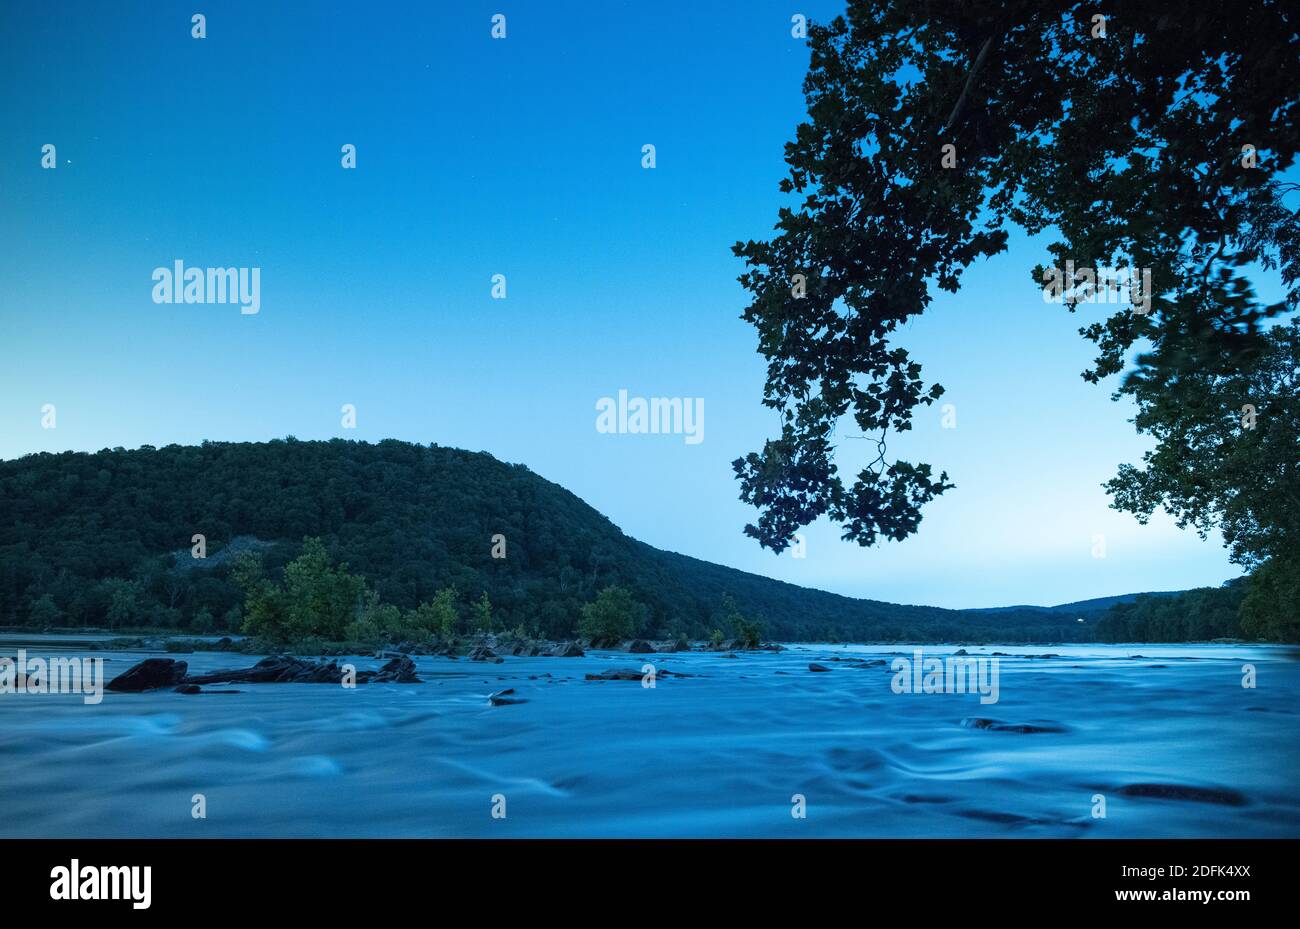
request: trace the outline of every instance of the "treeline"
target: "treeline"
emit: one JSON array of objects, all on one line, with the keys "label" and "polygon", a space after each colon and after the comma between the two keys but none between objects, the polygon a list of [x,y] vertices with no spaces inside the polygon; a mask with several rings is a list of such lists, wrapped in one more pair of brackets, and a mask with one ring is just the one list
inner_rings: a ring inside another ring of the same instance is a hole
[{"label": "treeline", "polygon": [[[442,588],[429,600],[406,610],[382,601],[362,576],[351,573],[346,564],[334,564],[320,538],[305,538],[302,553],[285,567],[278,580],[267,575],[260,553],[249,551],[239,554],[231,574],[244,595],[242,632],[268,644],[367,643],[453,644],[466,634],[504,632],[523,638],[537,634],[521,625],[512,630],[505,630],[486,593],[466,604],[454,587]],[[593,602],[584,606],[577,632],[594,640],[615,643],[639,633],[644,625],[644,609],[626,590],[613,585],[602,590]],[[737,617],[742,628],[747,627],[743,617]],[[758,644],[756,628],[751,642]]]},{"label": "treeline", "polygon": [[351,441],[302,442],[291,438],[263,443],[223,443],[30,455],[0,464],[0,626],[158,628],[197,632],[239,632],[250,618],[250,605],[236,567],[256,554],[264,582],[283,586],[288,566],[306,553],[304,538],[320,539],[320,556],[363,581],[376,623],[446,602],[451,590],[460,616],[487,600],[495,627],[547,638],[572,637],[588,608],[606,588],[622,588],[639,605],[635,634],[654,638],[744,638],[740,619],[760,626],[768,640],[1080,642],[1092,638],[1092,623],[1078,624],[1073,616],[1028,610],[960,611],[853,599],[772,580],[651,547],[629,537],[579,498],[521,465],[505,464],[486,454],[390,440],[374,444]]},{"label": "treeline", "polygon": [[1230,582],[1219,588],[1200,588],[1171,595],[1140,595],[1135,601],[1113,605],[1096,625],[1096,640],[1103,642],[1184,642],[1243,637],[1241,607],[1248,586],[1247,579],[1241,578]]},{"label": "treeline", "polygon": [[1096,625],[1096,640],[1104,642],[1176,642],[1205,641],[1218,638],[1242,638],[1291,643],[1300,641],[1300,580],[1295,573],[1283,569],[1284,561],[1274,560],[1266,563],[1249,576],[1234,579],[1217,588],[1200,588],[1169,595],[1141,595],[1133,601],[1112,606]]}]

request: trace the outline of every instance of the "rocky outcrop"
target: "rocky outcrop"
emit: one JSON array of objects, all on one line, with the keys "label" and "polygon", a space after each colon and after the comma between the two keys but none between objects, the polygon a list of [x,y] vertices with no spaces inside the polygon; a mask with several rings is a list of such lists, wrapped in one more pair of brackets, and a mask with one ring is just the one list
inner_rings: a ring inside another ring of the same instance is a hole
[{"label": "rocky outcrop", "polygon": [[529,639],[519,639],[513,638],[498,642],[496,647],[498,651],[518,657],[526,657],[538,654],[540,649],[536,643]]},{"label": "rocky outcrop", "polygon": [[648,641],[637,639],[628,643],[626,649],[629,653],[638,654],[645,654],[652,653],[656,650]]},{"label": "rocky outcrop", "polygon": [[140,692],[167,687],[175,687],[185,678],[188,667],[187,662],[164,658],[152,658],[142,661],[115,678],[106,685],[107,690],[119,692]]},{"label": "rocky outcrop", "polygon": [[[336,661],[312,661],[284,655],[266,657],[250,668],[222,670],[205,674],[188,675],[186,662],[169,659],[146,659],[120,675],[106,686],[112,691],[137,692],[165,687],[184,687],[183,693],[212,693],[200,690],[202,685],[221,683],[323,683],[342,684],[346,674]],[[420,683],[413,661],[407,656],[401,655],[393,658],[376,671],[358,671],[352,679],[357,683]]]},{"label": "rocky outcrop", "polygon": [[357,679],[359,683],[422,683],[416,674],[414,662],[407,655],[402,655],[389,661],[376,672],[358,672]]},{"label": "rocky outcrop", "polygon": [[679,639],[672,641],[664,642],[656,644],[656,651],[666,653],[673,653],[690,651],[691,647],[688,641]]},{"label": "rocky outcrop", "polygon": [[549,657],[583,657],[585,653],[584,649],[575,642],[569,641],[558,643],[550,648],[546,653]]},{"label": "rocky outcrop", "polygon": [[[221,683],[342,683],[344,674],[337,661],[313,661],[284,655],[266,657],[250,668],[220,670],[206,674],[188,676],[185,682],[199,685]],[[357,678],[360,682],[360,673]]]}]

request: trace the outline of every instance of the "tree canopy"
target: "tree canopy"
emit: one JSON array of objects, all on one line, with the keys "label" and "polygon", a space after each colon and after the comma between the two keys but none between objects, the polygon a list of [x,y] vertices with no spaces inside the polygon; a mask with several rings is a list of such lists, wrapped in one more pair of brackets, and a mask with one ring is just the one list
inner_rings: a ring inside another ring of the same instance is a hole
[{"label": "tree canopy", "polygon": [[[808,117],[785,148],[788,173],[779,186],[794,202],[780,209],[773,239],[736,243],[751,301],[745,312],[768,364],[763,402],[780,416],[780,434],[734,463],[742,499],[758,508],[758,519],[745,530],[764,546],[781,552],[798,529],[825,515],[841,524],[844,538],[868,545],[917,532],[924,505],[954,485],[930,464],[888,460],[888,436],[912,428],[914,413],[943,395],[896,337],[901,326],[927,309],[938,291],[956,292],[970,263],[1005,250],[1010,227],[1053,237],[1046,250],[1054,268],[1123,269],[1151,287],[1140,302],[1110,306],[1079,329],[1096,347],[1095,361],[1082,377],[1095,382],[1132,366],[1120,390],[1139,405],[1138,426],[1158,441],[1145,475],[1125,468],[1111,486],[1117,505],[1145,514],[1156,500],[1194,523],[1222,522],[1241,552],[1279,533],[1294,535],[1294,521],[1269,523],[1277,510],[1261,503],[1294,480],[1294,466],[1279,466],[1286,444],[1263,431],[1235,447],[1238,462],[1217,472],[1231,494],[1192,500],[1175,489],[1187,435],[1211,429],[1219,446],[1239,437],[1236,421],[1247,384],[1287,388],[1290,400],[1257,402],[1261,418],[1294,408],[1294,381],[1267,374],[1277,355],[1266,334],[1271,323],[1296,311],[1300,276],[1300,220],[1285,200],[1298,189],[1283,179],[1300,143],[1300,23],[1295,5],[1277,0],[1228,5],[1175,0],[1099,4],[1035,0],[922,4],[893,0],[851,0],[846,15],[809,30]],[[878,442],[878,456],[847,482],[836,465],[836,430],[844,420]],[[1286,291],[1282,300],[1264,304],[1250,282],[1251,269],[1277,271]],[[1070,313],[1097,297],[1096,280],[1061,293]],[[1025,288],[1042,287],[1053,271],[1039,265]],[[1274,456],[1247,480],[1242,471],[1256,455]],[[1256,554],[1271,558],[1271,541]],[[1244,522],[1228,509],[1251,512]]]}]

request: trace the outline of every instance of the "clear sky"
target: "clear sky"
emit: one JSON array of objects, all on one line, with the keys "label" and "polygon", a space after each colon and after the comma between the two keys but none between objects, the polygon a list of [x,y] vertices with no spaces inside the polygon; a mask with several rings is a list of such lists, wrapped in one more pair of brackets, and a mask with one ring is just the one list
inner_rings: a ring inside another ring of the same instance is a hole
[{"label": "clear sky", "polygon": [[[806,45],[789,34],[792,13],[825,19],[843,7],[832,2],[577,3],[290,3],[191,2],[0,3],[0,458],[52,450],[300,437],[393,438],[489,451],[569,488],[633,536],[665,549],[846,595],[957,607],[1061,602],[1119,593],[1217,584],[1237,574],[1217,538],[1205,541],[1159,517],[1146,527],[1111,509],[1099,484],[1146,447],[1127,421],[1130,411],[1078,377],[1092,355],[1075,329],[1106,309],[1047,306],[1029,276],[1043,245],[1015,237],[1009,252],[969,270],[959,295],[944,295],[900,336],[957,409],[957,429],[943,429],[935,407],[890,451],[946,469],[958,486],[928,508],[919,536],[872,550],[841,542],[831,524],[809,529],[806,559],[764,552],[740,531],[752,512],[739,502],[730,461],[760,446],[776,421],[760,404],[763,373],[731,243],[769,234],[781,201],[782,148],[802,116]],[[261,268],[261,312],[244,316],[236,306],[154,304],[152,272],[179,259],[188,265]],[[595,430],[596,401],[625,388],[631,395],[704,398],[704,442],[688,445],[680,435],[608,435]],[[191,39],[192,13],[207,15],[207,38]],[[342,169],[340,147],[356,145],[357,169]],[[494,41],[490,18],[505,13],[508,37]],[[340,407],[355,404],[357,428],[342,429]],[[56,145],[58,168],[41,169],[44,144]],[[492,275],[506,275],[507,299],[492,299]],[[42,405],[56,405],[56,429],[42,429]],[[656,168],[642,169],[642,145],[656,145]],[[1105,535],[1105,558],[1093,558],[1095,535]]]}]

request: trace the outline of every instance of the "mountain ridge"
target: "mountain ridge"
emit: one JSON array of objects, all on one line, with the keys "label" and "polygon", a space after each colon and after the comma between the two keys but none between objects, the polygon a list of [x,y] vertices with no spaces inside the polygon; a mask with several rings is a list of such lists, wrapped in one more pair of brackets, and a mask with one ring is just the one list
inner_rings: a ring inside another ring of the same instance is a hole
[{"label": "mountain ridge", "polygon": [[[334,558],[365,578],[382,600],[407,610],[429,599],[440,588],[452,586],[470,602],[486,592],[501,624],[555,637],[570,634],[582,606],[608,585],[626,586],[647,609],[645,633],[703,638],[728,620],[725,597],[748,618],[761,620],[768,639],[912,641],[1090,641],[1091,629],[1055,608],[1018,607],[957,610],[856,598],[776,580],[648,545],[630,536],[572,492],[519,464],[501,461],[490,454],[389,439],[374,443],[346,440],[302,441],[289,437],[258,443],[223,442],[33,454],[0,463],[0,560],[0,622],[11,625],[155,625],[185,629],[231,629],[239,620],[240,595],[220,554],[231,541],[251,536],[272,573],[296,555],[305,537],[320,536]],[[212,563],[177,572],[174,554],[203,534]],[[504,541],[505,558],[492,558],[493,539]]]}]

